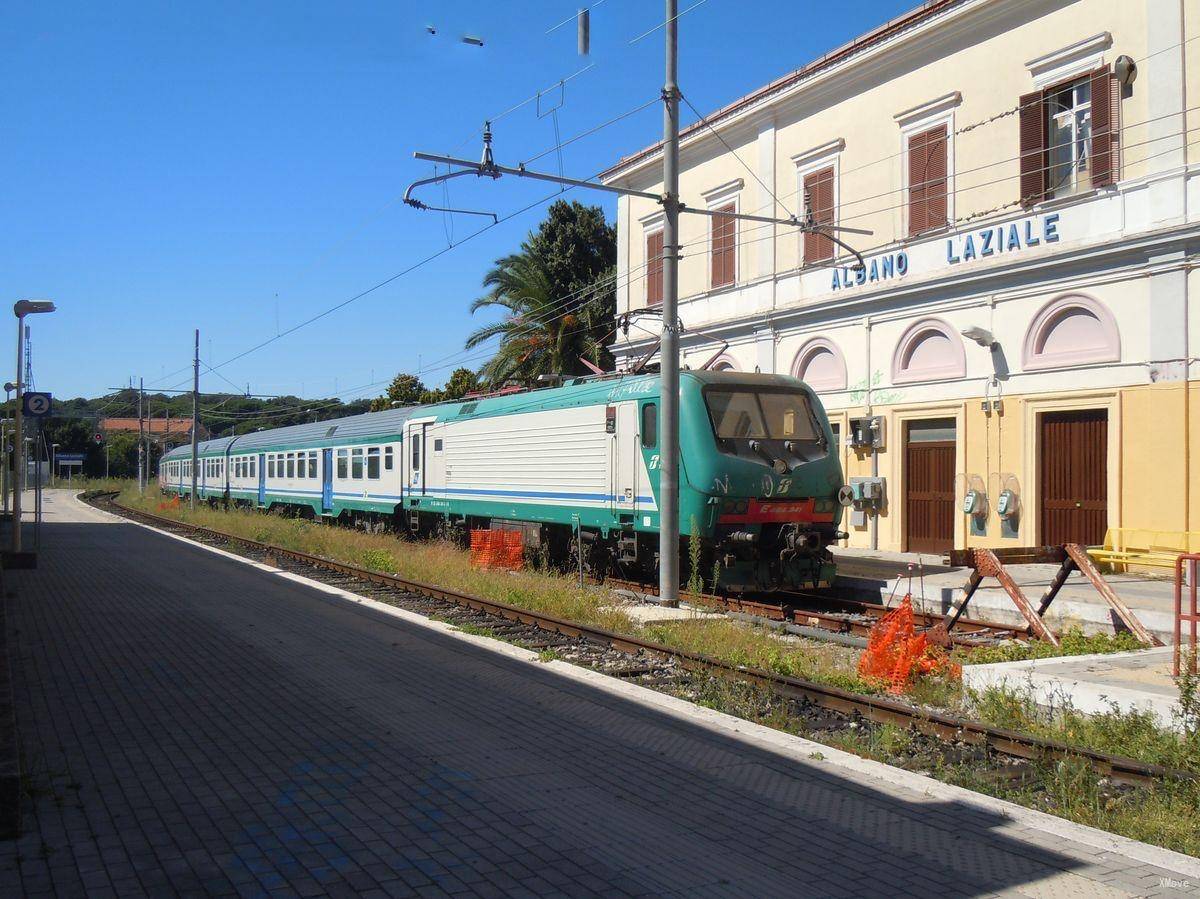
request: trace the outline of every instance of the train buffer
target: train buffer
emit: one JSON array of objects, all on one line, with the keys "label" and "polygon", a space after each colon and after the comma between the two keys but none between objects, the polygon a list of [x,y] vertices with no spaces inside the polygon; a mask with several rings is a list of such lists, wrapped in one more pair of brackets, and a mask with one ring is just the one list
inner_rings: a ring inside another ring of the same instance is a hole
[{"label": "train buffer", "polygon": [[[1161,646],[1163,642],[1147,629],[1099,572],[1082,544],[1070,543],[1056,546],[953,550],[950,554],[951,565],[970,568],[968,579],[949,608],[939,628],[949,632],[965,612],[970,600],[985,578],[995,578],[1026,621],[1029,634],[1058,646],[1060,641],[1045,623],[1044,616],[1072,572],[1080,571],[1125,627],[1147,646]],[[1036,606],[1032,604],[1005,565],[1058,563],[1059,567]]]}]

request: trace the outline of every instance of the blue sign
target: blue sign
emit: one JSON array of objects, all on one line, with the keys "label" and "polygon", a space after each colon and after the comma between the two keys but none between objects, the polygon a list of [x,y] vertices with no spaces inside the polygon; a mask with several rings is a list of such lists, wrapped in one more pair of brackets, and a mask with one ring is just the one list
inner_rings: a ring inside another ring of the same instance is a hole
[{"label": "blue sign", "polygon": [[971,261],[980,258],[1015,252],[1042,244],[1054,243],[1060,239],[1057,228],[1060,216],[1057,212],[1042,215],[1040,220],[1033,219],[996,226],[948,238],[946,242],[946,261],[952,265]]},{"label": "blue sign", "polygon": [[23,394],[22,401],[22,410],[24,415],[31,417],[42,417],[48,415],[52,407],[52,399],[51,394],[42,392],[28,392]]},{"label": "blue sign", "polygon": [[836,290],[852,286],[861,285],[904,276],[909,268],[908,254],[904,250],[872,258],[862,267],[853,268],[847,267],[833,269],[831,289]]},{"label": "blue sign", "polygon": [[83,462],[86,458],[86,453],[60,452],[54,456],[56,461],[60,463]]}]

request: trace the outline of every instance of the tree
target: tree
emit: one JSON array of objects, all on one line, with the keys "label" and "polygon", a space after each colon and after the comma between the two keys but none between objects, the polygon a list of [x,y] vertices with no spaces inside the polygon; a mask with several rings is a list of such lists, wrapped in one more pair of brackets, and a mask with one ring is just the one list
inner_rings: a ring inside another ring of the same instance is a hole
[{"label": "tree", "polygon": [[460,367],[451,373],[442,392],[445,400],[456,400],[479,389],[479,379],[476,373],[469,369]]},{"label": "tree", "polygon": [[409,406],[419,404],[426,389],[418,377],[410,374],[400,373],[392,381],[384,395],[372,401],[370,405],[371,411],[379,411],[388,409],[394,406]]},{"label": "tree", "polygon": [[542,374],[572,375],[589,373],[590,369],[579,360],[586,359],[601,368],[611,367],[612,359],[606,345],[615,317],[615,291],[616,231],[606,223],[602,209],[560,200],[553,204],[541,226],[524,241],[519,252],[499,259],[482,282],[489,292],[471,303],[471,313],[491,306],[507,310],[502,320],[479,328],[467,337],[466,348],[471,349],[499,336],[500,347],[479,374],[493,386],[510,379],[531,380]]}]

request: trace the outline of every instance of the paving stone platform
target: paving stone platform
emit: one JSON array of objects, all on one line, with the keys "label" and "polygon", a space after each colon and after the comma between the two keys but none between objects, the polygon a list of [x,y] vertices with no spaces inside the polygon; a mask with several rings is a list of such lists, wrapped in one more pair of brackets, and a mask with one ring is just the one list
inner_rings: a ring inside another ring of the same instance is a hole
[{"label": "paving stone platform", "polygon": [[824,896],[1062,896],[1195,895],[1200,879],[1186,864],[1147,864],[1144,853],[1106,850],[1069,825],[1049,829],[992,808],[912,787],[913,776],[867,777],[849,767],[774,749],[767,741],[700,723],[524,658],[347,602],[329,593],[80,507],[64,493],[52,493],[38,570],[9,573],[6,612],[17,722],[26,768],[22,836],[0,843],[0,895],[127,896],[145,895]]}]

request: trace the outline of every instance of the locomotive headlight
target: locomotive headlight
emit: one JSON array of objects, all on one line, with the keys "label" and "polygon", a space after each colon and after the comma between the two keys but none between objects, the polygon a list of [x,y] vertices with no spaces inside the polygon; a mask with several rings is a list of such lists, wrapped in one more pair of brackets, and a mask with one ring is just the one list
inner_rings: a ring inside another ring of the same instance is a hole
[{"label": "locomotive headlight", "polygon": [[775,472],[780,475],[785,475],[790,471],[789,467],[785,461],[781,459],[777,459],[772,463],[772,467]]}]

